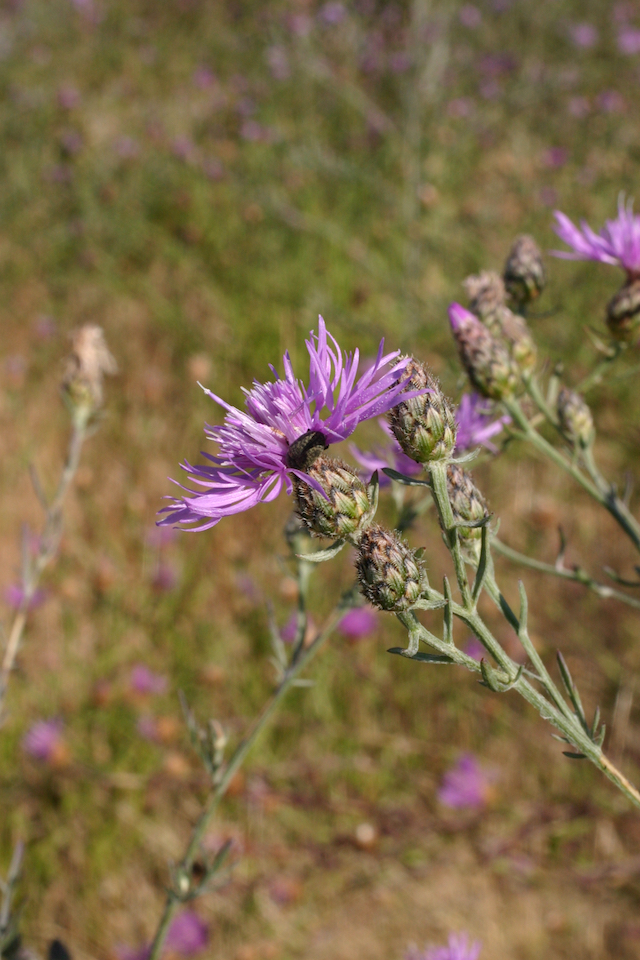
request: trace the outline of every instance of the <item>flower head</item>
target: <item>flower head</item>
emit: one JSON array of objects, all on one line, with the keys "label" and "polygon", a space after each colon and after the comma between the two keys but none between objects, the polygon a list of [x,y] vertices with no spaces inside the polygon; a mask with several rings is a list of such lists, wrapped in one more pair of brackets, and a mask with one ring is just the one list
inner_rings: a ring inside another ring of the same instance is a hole
[{"label": "flower head", "polygon": [[142,695],[159,694],[164,693],[167,687],[167,678],[163,675],[154,673],[145,664],[136,664],[132,669],[130,679],[131,688],[134,692]]},{"label": "flower head", "polygon": [[69,759],[69,752],[63,736],[63,724],[61,720],[55,719],[41,720],[32,725],[25,735],[22,742],[23,750],[33,758],[41,763],[56,767],[65,766]]},{"label": "flower head", "polygon": [[447,945],[439,947],[427,947],[425,951],[419,951],[413,947],[407,954],[404,960],[478,960],[481,947],[480,943],[476,942],[470,943],[466,933],[450,934]]},{"label": "flower head", "polygon": [[167,515],[160,523],[182,525],[188,529],[204,530],[218,523],[223,517],[245,511],[259,503],[274,500],[285,486],[288,495],[293,491],[293,476],[310,483],[306,470],[309,466],[307,436],[313,439],[316,452],[350,436],[360,422],[388,411],[407,384],[402,376],[407,360],[397,360],[399,351],[384,355],[382,341],[374,363],[357,379],[359,353],[343,354],[320,316],[317,336],[313,331],[306,343],[310,361],[308,385],[295,377],[288,352],[284,356],[284,378],[272,368],[276,380],[265,383],[255,382],[251,390],[245,390],[245,410],[238,410],[205,388],[205,393],[226,410],[223,426],[205,427],[205,434],[219,444],[219,456],[205,455],[210,464],[201,466],[183,465],[193,482],[205,490],[197,492],[185,487],[192,497],[176,498],[171,506],[163,508]]},{"label": "flower head", "polygon": [[369,607],[358,607],[348,611],[339,623],[338,628],[341,633],[349,639],[355,641],[370,635],[375,631],[378,625],[378,617],[374,610]]},{"label": "flower head", "polygon": [[586,259],[621,266],[631,278],[640,275],[640,216],[633,213],[632,201],[626,202],[622,194],[619,199],[617,218],[607,221],[599,233],[595,233],[584,220],[579,229],[563,212],[555,211],[556,222],[555,232],[567,245],[573,248],[573,252],[553,251],[554,255],[566,259]]},{"label": "flower head", "polygon": [[480,766],[475,756],[471,754],[464,754],[450,770],[445,773],[442,785],[438,793],[438,797],[441,803],[454,809],[463,809],[467,808],[476,809],[482,808],[487,803],[489,787],[489,776]]}]

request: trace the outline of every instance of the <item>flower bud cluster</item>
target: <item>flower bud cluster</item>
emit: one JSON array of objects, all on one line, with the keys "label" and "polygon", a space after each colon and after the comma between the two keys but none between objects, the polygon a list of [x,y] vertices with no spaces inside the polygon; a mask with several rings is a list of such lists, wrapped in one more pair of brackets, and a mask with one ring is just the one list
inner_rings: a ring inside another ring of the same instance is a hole
[{"label": "flower bud cluster", "polygon": [[427,585],[426,571],[423,564],[398,534],[384,529],[378,524],[374,524],[362,534],[355,563],[362,592],[368,601],[382,610],[398,612],[407,609],[417,602]]},{"label": "flower bud cluster", "polygon": [[507,292],[503,279],[494,271],[483,271],[479,274],[467,277],[463,285],[470,299],[470,308],[485,324],[493,336],[505,344],[517,368],[526,373],[532,371],[535,366],[537,351],[525,319],[512,311],[507,304]]},{"label": "flower bud cluster", "polygon": [[593,444],[595,437],[595,429],[590,409],[579,394],[564,387],[559,392],[557,400],[557,411],[560,426],[563,432],[574,445],[584,449],[588,448]]},{"label": "flower bud cluster", "polygon": [[534,239],[528,235],[519,235],[513,244],[505,264],[503,276],[505,286],[510,300],[518,311],[534,300],[540,295],[545,286],[546,278],[540,249]]},{"label": "flower bud cluster", "polygon": [[507,348],[502,341],[496,338],[479,318],[455,302],[449,309],[449,316],[460,359],[466,370],[472,384],[482,396],[498,401],[515,394],[519,386],[521,378],[519,371]]},{"label": "flower bud cluster", "polygon": [[[447,468],[447,489],[455,523],[462,523],[466,521],[470,523],[477,523],[489,516],[488,508],[485,500],[473,481],[471,474],[456,463],[450,463]],[[471,527],[459,526],[458,532],[462,547],[471,561],[476,563],[479,557],[482,531],[480,526]]]},{"label": "flower bud cluster", "polygon": [[431,461],[446,459],[450,457],[456,445],[457,426],[453,404],[441,391],[438,381],[431,375],[426,366],[413,358],[409,358],[404,374],[409,376],[405,391],[425,390],[429,391],[402,401],[388,412],[388,420],[392,431],[405,454],[417,463],[426,464]]}]

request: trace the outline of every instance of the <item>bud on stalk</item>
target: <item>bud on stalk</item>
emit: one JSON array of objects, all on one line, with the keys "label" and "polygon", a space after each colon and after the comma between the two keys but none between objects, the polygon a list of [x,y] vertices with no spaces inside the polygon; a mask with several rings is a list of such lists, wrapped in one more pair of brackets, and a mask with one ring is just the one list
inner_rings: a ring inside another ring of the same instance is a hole
[{"label": "bud on stalk", "polygon": [[607,307],[606,323],[613,338],[623,342],[632,342],[637,338],[640,326],[640,278],[632,278],[625,283],[610,301]]},{"label": "bud on stalk", "polygon": [[505,344],[518,368],[526,373],[532,371],[535,366],[537,354],[536,346],[524,318],[510,310],[506,302],[507,296],[503,280],[498,274],[492,271],[483,271],[479,274],[467,277],[463,285],[470,299],[471,310],[482,320],[492,335]]},{"label": "bud on stalk", "polygon": [[493,400],[500,400],[514,395],[519,387],[520,377],[517,369],[505,346],[491,334],[487,327],[473,314],[456,302],[449,307],[449,316],[460,359],[466,370],[472,384],[481,395]]},{"label": "bud on stalk", "polygon": [[593,444],[595,437],[595,429],[590,409],[579,394],[564,387],[558,393],[557,404],[557,410],[560,426],[563,432],[574,445],[584,449],[588,448]]},{"label": "bud on stalk", "polygon": [[104,375],[117,373],[117,365],[115,359],[107,347],[103,332],[99,326],[88,324],[74,331],[72,345],[72,351],[67,359],[62,384],[63,393],[75,420],[84,427],[102,405],[103,395],[102,387]]},{"label": "bud on stalk", "polygon": [[[488,507],[484,498],[475,485],[470,473],[457,464],[449,464],[447,468],[447,489],[455,523],[466,521],[476,523],[489,515]],[[460,526],[458,530],[461,545],[469,560],[475,563],[479,560],[482,532],[481,526],[468,527]]]},{"label": "bud on stalk", "polygon": [[546,278],[540,249],[534,239],[528,235],[519,235],[514,242],[506,262],[503,275],[505,285],[511,300],[517,309],[521,309],[540,295],[545,286]]},{"label": "bud on stalk", "polygon": [[411,376],[406,386],[407,391],[422,390],[426,388],[428,392],[401,402],[389,411],[388,420],[392,431],[405,454],[418,463],[425,464],[430,461],[446,459],[452,454],[456,442],[457,426],[453,405],[441,391],[438,381],[431,375],[426,366],[413,358],[409,358],[403,376]]},{"label": "bud on stalk", "polygon": [[356,562],[356,568],[362,593],[370,603],[382,610],[397,612],[405,610],[415,604],[427,586],[427,578],[424,565],[397,533],[385,530],[378,524],[373,524],[361,535]]},{"label": "bud on stalk", "polygon": [[313,485],[294,476],[294,493],[298,515],[306,528],[312,535],[347,540],[354,545],[358,543],[364,531],[371,523],[375,514],[376,505],[371,498],[369,490],[351,467],[341,460],[320,456],[307,469],[308,476],[326,493],[326,497]]}]

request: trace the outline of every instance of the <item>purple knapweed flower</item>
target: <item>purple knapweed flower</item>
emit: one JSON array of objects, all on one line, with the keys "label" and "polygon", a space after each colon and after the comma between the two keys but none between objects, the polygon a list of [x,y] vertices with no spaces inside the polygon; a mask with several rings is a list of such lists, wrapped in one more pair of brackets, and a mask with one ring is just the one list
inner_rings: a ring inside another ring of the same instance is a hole
[{"label": "purple knapweed flower", "polygon": [[566,259],[587,259],[620,266],[626,271],[630,278],[640,276],[640,216],[633,213],[632,201],[626,202],[621,194],[618,206],[618,216],[613,220],[607,220],[604,227],[596,234],[583,219],[579,229],[563,212],[554,211],[557,223],[554,229],[558,236],[568,245],[573,248],[573,252],[559,251],[552,251],[553,255]]},{"label": "purple knapweed flower", "polygon": [[445,773],[441,787],[438,793],[438,799],[444,805],[454,809],[479,809],[487,804],[490,778],[479,764],[475,756],[471,754],[463,754],[452,768]]},{"label": "purple knapweed flower", "polygon": [[[285,486],[288,495],[293,491],[292,475],[314,484],[289,458],[291,445],[310,431],[322,433],[327,446],[348,438],[361,421],[386,413],[406,386],[402,377],[407,358],[396,361],[399,351],[384,355],[382,340],[375,361],[357,381],[359,351],[344,355],[320,316],[318,334],[312,333],[306,344],[310,359],[308,385],[295,377],[288,352],[283,357],[285,374],[282,379],[272,367],[276,380],[265,383],[254,382],[252,389],[245,391],[245,411],[235,408],[205,388],[205,393],[227,411],[223,426],[205,427],[205,434],[219,444],[219,456],[204,454],[211,463],[201,466],[183,465],[192,481],[205,489],[201,492],[185,488],[192,496],[177,499],[162,511],[168,514],[160,523],[179,524],[188,529],[203,530],[215,525],[224,517],[245,511],[260,503],[273,501]],[[419,391],[404,394],[408,399]]]},{"label": "purple knapweed flower", "polygon": [[55,718],[47,720],[41,720],[32,725],[22,740],[23,751],[37,761],[54,766],[59,766],[64,764],[68,758],[68,752],[63,735],[63,724],[61,720]]},{"label": "purple knapweed flower", "polygon": [[491,442],[491,438],[501,432],[505,424],[510,422],[510,417],[506,415],[495,418],[488,409],[488,401],[475,392],[462,395],[456,413],[456,420],[458,425],[455,452],[459,454],[479,446],[483,446],[494,454],[498,452],[496,446]]},{"label": "purple knapweed flower", "polygon": [[130,679],[130,685],[132,690],[136,693],[143,695],[163,694],[167,688],[167,678],[163,675],[154,673],[145,664],[137,664],[132,669]]},{"label": "purple knapweed flower", "polygon": [[471,635],[463,647],[463,652],[474,659],[479,661],[485,657],[486,657],[486,650],[476,636]]},{"label": "purple knapweed flower", "polygon": [[640,53],[640,29],[635,28],[626,24],[619,31],[617,37],[617,43],[620,53],[627,55],[635,55]]},{"label": "purple knapweed flower", "polygon": [[339,631],[350,640],[358,640],[370,635],[377,629],[378,623],[378,617],[374,610],[370,607],[360,607],[351,610],[345,614],[338,626]]},{"label": "purple knapweed flower", "polygon": [[423,951],[413,948],[405,955],[405,960],[478,960],[482,944],[478,942],[470,942],[467,933],[450,934],[447,945],[428,947]]},{"label": "purple knapweed flower", "polygon": [[167,935],[166,944],[167,948],[183,957],[191,957],[205,949],[207,945],[209,936],[207,924],[193,911],[185,910],[176,917],[171,924]]},{"label": "purple knapweed flower", "polygon": [[459,20],[462,25],[469,29],[476,29],[482,24],[482,14],[477,6],[470,4],[464,4],[459,11]]},{"label": "purple knapweed flower", "polygon": [[[24,606],[26,598],[24,587],[20,584],[16,583],[9,586],[5,589],[5,600],[10,607],[17,610]],[[26,606],[30,610],[34,609],[41,605],[46,600],[47,594],[45,590],[41,589],[36,589],[31,596]]]},{"label": "purple knapweed flower", "polygon": [[423,465],[418,463],[406,455],[402,450],[387,421],[381,418],[377,422],[389,439],[388,445],[375,447],[370,451],[364,451],[352,444],[350,449],[354,457],[363,468],[364,472],[364,478],[368,481],[374,472],[378,470],[380,486],[389,486],[391,481],[383,472],[385,468],[391,468],[407,476],[415,476],[423,471]]},{"label": "purple knapweed flower", "polygon": [[591,24],[584,21],[579,23],[571,24],[568,29],[568,34],[570,39],[576,47],[583,49],[589,49],[595,46],[598,41],[599,35],[598,30]]}]

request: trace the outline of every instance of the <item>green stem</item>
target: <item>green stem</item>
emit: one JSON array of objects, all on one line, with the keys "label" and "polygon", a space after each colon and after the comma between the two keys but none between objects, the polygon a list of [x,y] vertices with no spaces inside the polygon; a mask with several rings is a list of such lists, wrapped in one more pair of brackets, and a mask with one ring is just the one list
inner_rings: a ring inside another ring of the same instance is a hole
[{"label": "green stem", "polygon": [[495,537],[492,541],[492,547],[499,553],[515,562],[539,571],[551,574],[559,578],[580,583],[601,597],[607,599],[615,599],[640,610],[640,600],[595,580],[580,567],[568,569],[563,566],[559,567],[532,558],[511,548]]},{"label": "green stem", "polygon": [[576,392],[583,394],[600,382],[610,366],[617,360],[626,348],[627,344],[617,341],[612,341],[612,353],[598,363],[591,373],[586,376],[575,388]]},{"label": "green stem", "polygon": [[640,525],[604,479],[600,477],[606,489],[602,489],[591,479],[585,476],[579,467],[554,447],[535,430],[528,420],[516,398],[503,399],[504,406],[520,429],[524,439],[528,440],[533,446],[569,474],[599,503],[610,513],[631,540],[636,548],[640,551]]},{"label": "green stem", "polygon": [[465,608],[472,608],[472,599],[463,556],[453,513],[449,498],[447,484],[447,463],[443,461],[429,462],[430,485],[441,525],[453,560],[457,581]]},{"label": "green stem", "polygon": [[[199,817],[177,871],[179,875],[186,878],[189,890],[193,866],[206,830],[228,788],[231,781],[262,732],[272,718],[300,672],[307,666],[337,626],[350,604],[343,599],[329,617],[323,629],[307,648],[301,648],[296,659],[292,662],[279,685],[248,734],[237,747],[229,761],[220,780]],[[180,891],[168,890],[167,899],[148,956],[148,960],[159,960],[168,934],[171,922],[184,898]],[[350,592],[344,596],[350,597]]]}]

